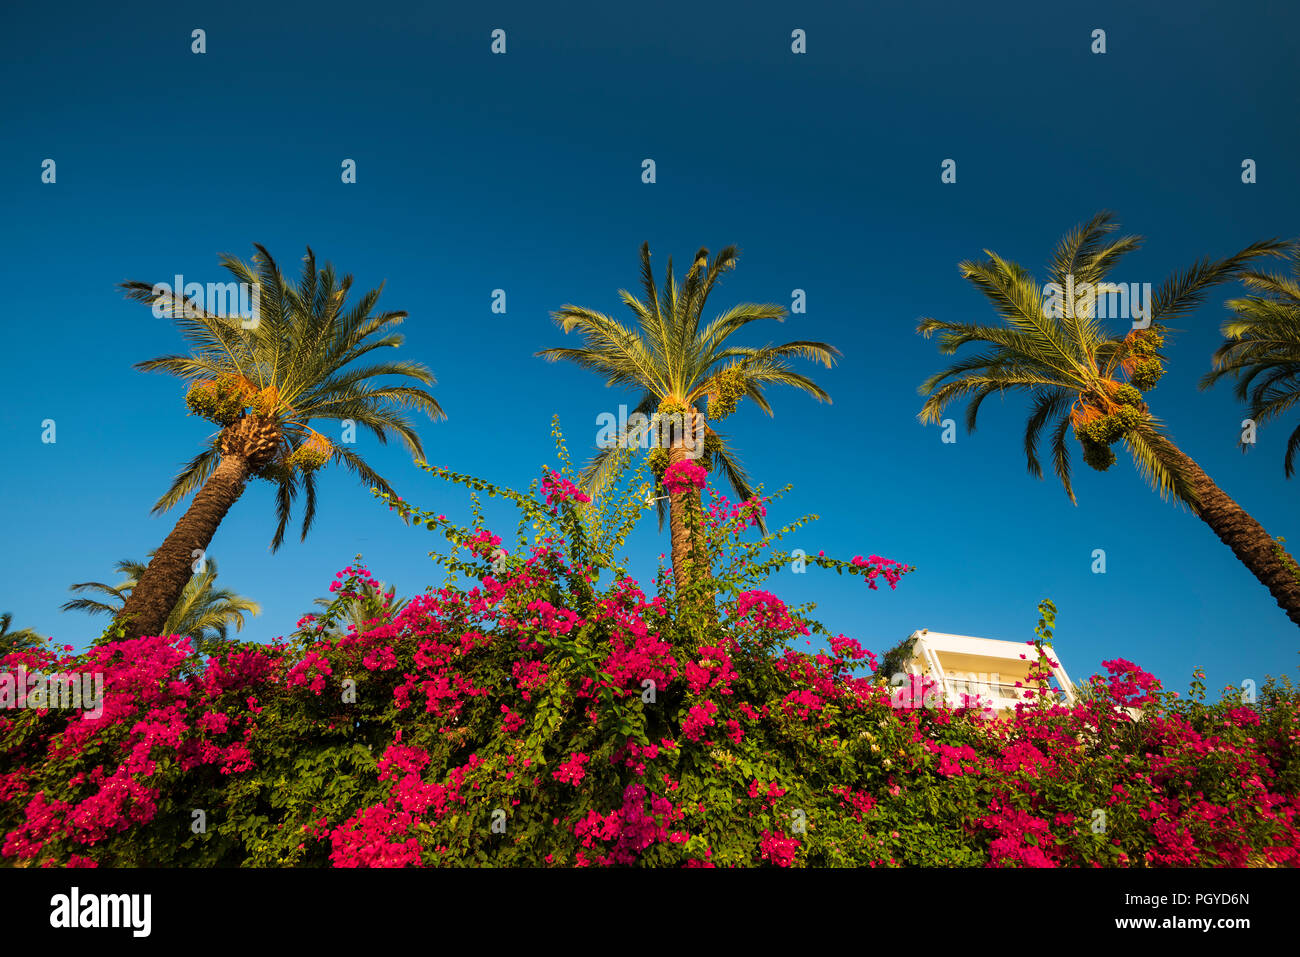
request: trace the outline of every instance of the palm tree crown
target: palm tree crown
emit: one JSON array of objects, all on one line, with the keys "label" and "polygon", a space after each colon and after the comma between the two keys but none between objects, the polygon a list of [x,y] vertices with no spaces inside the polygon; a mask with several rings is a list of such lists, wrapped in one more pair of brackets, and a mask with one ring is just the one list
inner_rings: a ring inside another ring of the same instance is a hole
[{"label": "palm tree crown", "polygon": [[[346,304],[353,278],[339,278],[329,263],[319,270],[309,247],[299,283],[289,284],[264,248],[259,245],[252,265],[224,255],[221,264],[253,294],[255,316],[221,315],[205,309],[180,291],[138,282],[124,283],[129,298],[149,303],[173,317],[191,348],[190,354],[165,356],[137,364],[141,370],[167,372],[188,382],[186,402],[192,412],[220,426],[207,448],[185,466],[153,510],[163,511],[195,492],[189,507],[157,551],[113,626],[131,637],[157,633],[176,604],[189,576],[191,559],[206,550],[222,521],[252,477],[275,483],[277,523],[271,549],[281,546],[295,496],[305,494],[301,536],[305,538],[316,514],[315,472],[329,462],[339,463],[376,489],[393,496],[391,486],[351,447],[357,425],[369,429],[382,444],[395,434],[418,461],[424,454],[420,440],[402,408],[420,409],[434,419],[444,417],[439,404],[422,386],[434,383],[433,375],[420,363],[401,361],[356,364],[376,349],[399,347],[404,339],[392,330],[407,316],[405,312],[372,313],[381,290],[369,290],[350,309]],[[318,420],[337,420],[341,429],[336,443],[310,426]]]},{"label": "palm tree crown", "polygon": [[337,462],[372,486],[389,493],[392,487],[344,442],[332,442],[309,425],[315,420],[331,420],[368,428],[383,445],[395,434],[418,460],[424,456],[421,440],[401,408],[421,409],[434,420],[446,418],[439,404],[424,388],[400,382],[379,384],[373,380],[392,376],[430,386],[436,379],[423,364],[400,359],[355,366],[351,364],[377,349],[398,348],[405,338],[393,331],[408,316],[404,310],[372,314],[383,287],[366,292],[349,308],[344,308],[354,277],[338,278],[331,263],[318,270],[314,254],[309,247],[298,284],[289,284],[266,249],[258,243],[252,265],[225,254],[219,261],[237,280],[259,288],[260,306],[255,324],[235,315],[215,315],[177,292],[158,296],[153,285],[141,282],[123,283],[129,298],[162,307],[176,322],[193,351],[188,356],[169,355],[137,363],[139,370],[167,372],[190,383],[186,401],[193,412],[223,427],[206,449],[188,463],[154,507],[154,512],[166,511],[203,485],[215,469],[233,431],[254,420],[269,431],[271,448],[259,450],[254,475],[275,483],[278,524],[271,547],[281,546],[294,499],[300,490],[306,495],[301,532],[304,539],[314,520],[316,504],[315,472],[329,461]]},{"label": "palm tree crown", "polygon": [[[1097,314],[1101,296],[1082,295],[1058,309],[1045,306],[1052,298],[1024,268],[986,249],[987,260],[961,262],[960,271],[992,304],[1006,324],[994,326],[923,318],[917,331],[927,337],[938,331],[940,353],[951,355],[964,345],[977,342],[987,347],[927,379],[919,389],[926,397],[920,416],[923,423],[939,422],[949,402],[969,399],[965,417],[968,430],[974,431],[980,406],[989,395],[1015,390],[1030,393],[1032,404],[1023,439],[1030,474],[1043,477],[1037,450],[1042,431],[1050,424],[1053,467],[1073,503],[1068,435],[1072,425],[1087,464],[1104,471],[1115,460],[1109,446],[1122,439],[1140,472],[1160,493],[1194,505],[1198,496],[1177,451],[1146,404],[1143,393],[1154,389],[1163,371],[1165,323],[1198,307],[1211,287],[1235,277],[1252,259],[1286,248],[1281,240],[1265,240],[1219,261],[1204,260],[1167,278],[1151,297],[1150,314],[1120,337],[1102,328]],[[1067,233],[1057,246],[1047,272],[1056,289],[1108,291],[1107,277],[1123,256],[1142,245],[1138,236],[1113,237],[1112,213],[1103,212]]]},{"label": "palm tree crown", "polygon": [[[536,354],[550,361],[565,360],[603,376],[607,386],[624,386],[641,393],[633,413],[645,416],[676,414],[700,417],[705,438],[700,461],[708,471],[721,470],[738,498],[748,499],[754,492],[729,440],[711,426],[731,414],[740,398],[748,398],[771,417],[773,413],[764,389],[771,384],[792,386],[828,403],[831,398],[817,383],[789,366],[792,358],[810,359],[830,367],[839,351],[826,343],[801,340],[752,348],[729,342],[733,335],[752,322],[770,319],[782,322],[788,311],[782,305],[742,303],[729,308],[707,323],[703,319],[706,302],[723,272],[736,266],[737,250],[733,245],[723,249],[710,262],[708,249],[699,249],[682,283],[677,283],[670,257],[662,290],[655,287],[648,242],[640,248],[642,298],[620,289],[619,296],[636,318],[633,327],[592,309],[566,304],[552,316],[565,333],[578,331],[584,342],[582,347],[545,349]],[[586,491],[597,494],[613,475],[618,446],[602,447],[582,473],[581,482]],[[653,464],[660,475],[668,462],[662,454]],[[660,523],[665,513],[660,499]]]},{"label": "palm tree crown", "polygon": [[981,403],[991,394],[1015,390],[1030,393],[1033,405],[1025,427],[1024,446],[1031,475],[1043,477],[1036,446],[1043,429],[1052,423],[1051,446],[1055,470],[1072,502],[1068,432],[1072,426],[1087,464],[1104,472],[1116,459],[1110,446],[1122,439],[1141,474],[1162,494],[1188,506],[1268,590],[1291,620],[1300,626],[1300,577],[1293,573],[1294,560],[1260,525],[1167,436],[1147,405],[1144,394],[1154,389],[1163,372],[1166,322],[1197,307],[1212,286],[1237,277],[1256,257],[1283,254],[1290,245],[1277,239],[1256,243],[1220,261],[1203,260],[1163,281],[1134,326],[1121,338],[1104,330],[1098,321],[1098,294],[1118,289],[1105,278],[1121,257],[1139,246],[1138,236],[1112,238],[1111,214],[1103,212],[1063,237],[1049,266],[1051,297],[1023,268],[986,251],[987,261],[961,263],[961,271],[992,303],[1006,325],[991,326],[923,319],[917,330],[926,336],[938,331],[940,351],[949,355],[970,342],[987,346],[928,379],[920,388],[927,396],[920,415],[923,422],[939,421],[948,402],[967,398],[966,424],[973,432]]},{"label": "palm tree crown", "polygon": [[[326,631],[332,637],[346,637],[350,634],[362,634],[381,624],[391,622],[408,603],[406,598],[396,599],[396,586],[379,583],[376,587],[362,581],[356,585],[360,592],[345,603],[338,618]],[[328,610],[335,603],[336,598],[320,597],[315,600],[315,605]]]},{"label": "palm tree crown", "polygon": [[[1277,418],[1300,404],[1300,247],[1291,254],[1291,276],[1250,270],[1243,273],[1242,281],[1256,294],[1231,300],[1226,304],[1236,315],[1224,323],[1221,330],[1227,341],[1214,353],[1214,369],[1202,379],[1202,388],[1208,388],[1225,376],[1236,376],[1235,395],[1249,404],[1251,418],[1258,424]],[[1300,423],[1287,441],[1284,459],[1284,471],[1287,479],[1295,474],[1296,455],[1300,448]]]},{"label": "palm tree crown", "polygon": [[45,643],[46,639],[34,630],[25,628],[11,630],[12,614],[7,612],[0,615],[0,657],[11,653],[28,651],[41,646]]}]

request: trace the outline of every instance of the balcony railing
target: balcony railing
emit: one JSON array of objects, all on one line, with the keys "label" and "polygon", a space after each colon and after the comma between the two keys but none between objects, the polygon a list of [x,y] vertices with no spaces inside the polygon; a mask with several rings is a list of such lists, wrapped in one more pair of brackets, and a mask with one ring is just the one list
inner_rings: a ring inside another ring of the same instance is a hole
[{"label": "balcony railing", "polygon": [[[971,704],[978,697],[981,703],[989,703],[993,708],[1011,707],[1020,702],[1033,703],[1039,698],[1039,691],[1036,684],[1023,683],[1019,686],[1009,682],[981,682],[956,680],[949,678],[946,682],[946,688],[949,698],[955,703],[960,704],[963,700],[963,694]],[[1046,693],[1060,701],[1064,701],[1064,694],[1058,689],[1049,686]]]}]

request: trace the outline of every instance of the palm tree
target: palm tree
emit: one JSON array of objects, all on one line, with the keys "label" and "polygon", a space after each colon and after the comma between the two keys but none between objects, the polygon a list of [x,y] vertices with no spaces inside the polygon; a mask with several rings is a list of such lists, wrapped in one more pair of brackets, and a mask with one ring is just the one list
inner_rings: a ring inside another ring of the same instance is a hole
[{"label": "palm tree", "polygon": [[[191,562],[206,550],[225,515],[253,477],[275,484],[278,525],[271,543],[274,551],[282,544],[293,502],[301,490],[305,498],[301,534],[305,538],[316,512],[315,472],[330,461],[343,466],[369,485],[394,495],[389,483],[347,445],[356,426],[365,426],[384,444],[396,434],[417,461],[423,458],[422,443],[401,407],[419,408],[435,420],[446,416],[429,392],[402,379],[429,386],[436,380],[424,365],[404,360],[352,365],[376,349],[400,347],[403,337],[392,331],[408,314],[397,310],[371,314],[383,288],[367,291],[351,308],[344,308],[353,277],[338,278],[331,264],[317,270],[314,253],[308,247],[300,282],[289,284],[266,249],[258,245],[251,265],[224,254],[219,261],[239,281],[257,292],[261,304],[255,321],[209,313],[179,290],[158,294],[150,283],[124,282],[127,297],[168,311],[192,349],[189,355],[168,355],[137,364],[140,370],[170,373],[188,383],[187,406],[220,427],[206,448],[182,469],[152,511],[164,512],[195,491],[194,500],[154,556],[118,617],[129,638],[159,632],[189,579]],[[334,444],[308,424],[319,419],[341,420],[345,444]],[[374,382],[388,376],[398,377],[398,384]]]},{"label": "palm tree", "polygon": [[[1232,375],[1236,380],[1234,392],[1237,398],[1249,403],[1251,418],[1258,424],[1280,417],[1300,403],[1300,247],[1291,256],[1292,276],[1250,270],[1242,274],[1243,283],[1258,294],[1231,300],[1226,304],[1236,315],[1224,323],[1221,330],[1227,341],[1214,353],[1214,369],[1202,379],[1201,388],[1209,388],[1225,376]],[[1288,439],[1284,460],[1284,472],[1287,478],[1294,476],[1296,455],[1300,448],[1300,423]]]},{"label": "palm tree", "polygon": [[[702,321],[706,300],[723,272],[736,266],[737,249],[729,245],[710,261],[708,249],[699,249],[681,285],[675,280],[670,257],[663,290],[656,290],[648,242],[640,250],[643,299],[621,289],[618,294],[637,319],[633,328],[594,310],[567,304],[551,315],[564,332],[580,331],[585,344],[579,348],[551,348],[536,353],[549,361],[566,360],[604,376],[607,386],[631,387],[642,394],[632,413],[650,420],[645,429],[629,423],[616,442],[601,448],[583,471],[579,482],[590,495],[600,492],[616,475],[621,447],[636,446],[648,433],[653,443],[668,432],[666,446],[654,444],[650,465],[659,479],[658,516],[662,528],[667,499],[674,575],[679,593],[695,576],[688,570],[695,548],[686,516],[700,513],[700,490],[692,488],[665,495],[661,478],[666,469],[693,458],[708,471],[721,471],[739,499],[749,499],[754,491],[728,439],[712,426],[732,413],[740,399],[747,397],[770,416],[773,412],[763,389],[771,384],[792,386],[828,403],[831,397],[810,378],[790,368],[790,358],[812,359],[830,368],[839,350],[824,343],[804,340],[756,347],[729,344],[728,339],[751,322],[770,319],[783,322],[787,310],[781,305],[744,303],[732,307],[705,325]],[[671,421],[680,425],[675,429],[660,428]]]},{"label": "palm tree", "polygon": [[[229,625],[233,623],[237,632],[242,630],[245,615],[259,615],[261,610],[257,603],[226,588],[216,588],[217,564],[214,558],[207,556],[200,570],[196,571],[184,586],[180,599],[171,611],[159,634],[188,636],[194,639],[195,654],[207,653],[216,645],[227,640]],[[61,606],[63,611],[79,610],[94,614],[106,613],[115,616],[120,613],[145,572],[147,565],[131,560],[116,562],[116,570],[126,578],[121,584],[114,586],[99,582],[82,582],[70,586],[70,591],[99,593],[109,600],[103,601],[83,597],[72,600]]]},{"label": "palm tree", "polygon": [[[950,401],[969,398],[965,424],[973,432],[981,403],[992,394],[1015,390],[1027,392],[1033,401],[1023,440],[1031,475],[1043,477],[1037,453],[1038,438],[1050,422],[1053,465],[1071,501],[1069,429],[1079,438],[1085,463],[1103,471],[1116,460],[1110,446],[1122,439],[1139,471],[1163,496],[1187,504],[1264,584],[1292,620],[1300,625],[1300,582],[1286,567],[1290,558],[1261,527],[1168,438],[1144,399],[1163,373],[1165,322],[1195,309],[1214,285],[1236,278],[1248,264],[1262,256],[1283,254],[1290,246],[1279,240],[1262,241],[1220,261],[1203,260],[1163,281],[1152,298],[1146,327],[1135,327],[1120,338],[1105,331],[1098,322],[1097,298],[1091,295],[1125,254],[1139,247],[1140,236],[1109,237],[1117,227],[1105,211],[1069,232],[1059,243],[1049,267],[1051,287],[1041,287],[1025,269],[986,250],[987,261],[960,263],[960,271],[989,299],[1006,325],[991,326],[923,318],[917,331],[927,337],[938,331],[940,352],[949,356],[968,343],[987,344],[985,350],[966,357],[922,383],[920,393],[928,395],[920,415],[922,422],[939,422]],[[1045,308],[1045,290],[1053,297],[1062,289],[1082,290],[1077,299]]]},{"label": "palm tree", "polygon": [[[361,581],[359,584],[360,595],[349,600],[344,604],[340,618],[328,630],[333,637],[346,637],[349,633],[361,634],[381,624],[391,622],[407,603],[408,599],[395,599],[396,589],[393,585],[386,586],[381,582],[377,588]],[[328,610],[335,599],[328,597],[322,597],[315,600],[316,605]]]},{"label": "palm tree", "polygon": [[31,629],[21,629],[11,630],[12,614],[7,612],[0,615],[0,657],[17,652],[29,651],[44,644],[46,639]]}]

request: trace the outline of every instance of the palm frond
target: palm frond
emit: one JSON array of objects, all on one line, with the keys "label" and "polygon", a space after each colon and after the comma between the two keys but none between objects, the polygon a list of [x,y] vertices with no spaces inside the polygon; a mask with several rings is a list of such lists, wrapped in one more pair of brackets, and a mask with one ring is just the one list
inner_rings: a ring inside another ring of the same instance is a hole
[{"label": "palm frond", "polygon": [[[1040,480],[1043,476],[1041,464],[1037,456],[1037,443],[1042,430],[1049,421],[1067,413],[1073,398],[1070,392],[1059,389],[1041,390],[1037,393],[1031,413],[1026,425],[1024,443],[1029,473]],[[969,428],[973,432],[973,424]]]},{"label": "palm frond", "polygon": [[1160,495],[1163,500],[1173,499],[1194,508],[1198,505],[1198,497],[1190,475],[1181,462],[1181,453],[1162,433],[1159,421],[1150,416],[1142,425],[1127,434],[1122,440],[1129,451],[1139,473]]},{"label": "palm frond", "polygon": [[1184,270],[1172,275],[1161,284],[1152,299],[1152,323],[1166,324],[1170,319],[1187,314],[1200,306],[1212,288],[1237,277],[1247,265],[1261,257],[1283,255],[1291,248],[1286,240],[1268,239],[1251,244],[1237,253],[1216,261],[1206,257]]},{"label": "palm frond", "polygon": [[[714,431],[720,441],[720,445],[715,454],[714,468],[721,471],[739,501],[746,501],[754,497],[755,493],[747,472],[738,458],[732,450],[731,444],[724,434]],[[765,518],[759,513],[758,518],[760,532],[765,535],[768,533]]]}]

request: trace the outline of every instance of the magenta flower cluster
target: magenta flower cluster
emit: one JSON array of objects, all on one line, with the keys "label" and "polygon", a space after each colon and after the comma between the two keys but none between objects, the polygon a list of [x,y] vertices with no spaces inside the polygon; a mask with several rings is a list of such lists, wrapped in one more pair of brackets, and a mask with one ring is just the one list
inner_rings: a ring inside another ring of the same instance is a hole
[{"label": "magenta flower cluster", "polygon": [[692,490],[700,490],[705,487],[707,480],[707,473],[704,468],[689,460],[683,460],[667,467],[664,472],[662,480],[664,486],[671,496]]}]

